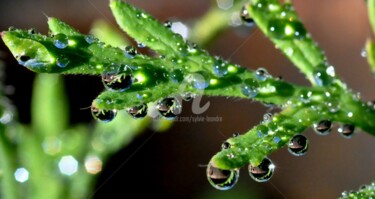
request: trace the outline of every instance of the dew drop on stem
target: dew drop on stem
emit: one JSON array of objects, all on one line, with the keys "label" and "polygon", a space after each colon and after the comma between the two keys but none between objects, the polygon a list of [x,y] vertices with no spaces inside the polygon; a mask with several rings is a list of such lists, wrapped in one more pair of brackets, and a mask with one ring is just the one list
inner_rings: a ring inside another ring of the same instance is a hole
[{"label": "dew drop on stem", "polygon": [[263,81],[270,77],[270,74],[268,72],[265,68],[259,68],[255,71],[256,77],[259,81]]},{"label": "dew drop on stem", "polygon": [[297,156],[301,156],[305,154],[307,152],[308,148],[308,142],[307,138],[304,135],[298,134],[294,136],[293,136],[289,142],[288,145],[288,151],[293,155]]},{"label": "dew drop on stem", "polygon": [[206,173],[209,183],[215,188],[219,190],[228,190],[232,188],[238,182],[239,176],[239,171],[238,169],[228,170],[223,170],[218,168],[214,166],[210,163],[207,167]]},{"label": "dew drop on stem", "polygon": [[144,118],[147,114],[148,108],[147,104],[143,104],[129,108],[126,109],[126,110],[133,118],[137,119]]},{"label": "dew drop on stem", "polygon": [[133,79],[133,74],[131,69],[129,66],[125,65],[122,70],[119,66],[110,67],[110,70],[106,71],[102,74],[102,81],[104,85],[107,89],[111,91],[122,92],[128,89],[132,86],[134,78]]},{"label": "dew drop on stem", "polygon": [[67,47],[69,42],[68,38],[65,34],[61,33],[57,33],[59,34],[54,35],[53,40],[53,42],[56,48],[63,49]]},{"label": "dew drop on stem", "polygon": [[328,135],[331,131],[332,126],[332,122],[328,120],[322,120],[319,122],[314,124],[314,130],[315,130],[317,134],[322,135]]},{"label": "dew drop on stem", "polygon": [[63,56],[62,56],[58,58],[57,57],[56,64],[57,66],[61,68],[64,68],[68,66],[70,62],[71,61],[67,58]]},{"label": "dew drop on stem", "polygon": [[181,112],[182,111],[182,107],[180,103],[177,98],[172,97],[168,97],[158,102],[156,107],[160,114],[161,115],[165,118],[168,119],[173,119],[177,117]]},{"label": "dew drop on stem", "polygon": [[266,158],[264,158],[260,164],[256,166],[254,166],[250,164],[248,168],[249,172],[250,175],[252,179],[258,182],[265,182],[269,181],[272,176],[274,172],[275,166],[270,159]]},{"label": "dew drop on stem", "polygon": [[245,25],[250,26],[254,26],[255,24],[254,20],[253,19],[250,15],[250,14],[246,8],[247,5],[244,5],[241,10],[240,15],[241,19]]},{"label": "dew drop on stem", "polygon": [[135,57],[137,54],[137,50],[132,46],[126,46],[125,49],[125,53],[126,57],[130,59]]},{"label": "dew drop on stem", "polygon": [[353,135],[355,131],[355,126],[351,124],[346,124],[342,125],[342,126],[338,128],[338,131],[342,137],[349,139],[352,138]]},{"label": "dew drop on stem", "polygon": [[91,110],[92,116],[93,116],[95,120],[102,122],[109,122],[113,120],[116,116],[117,115],[117,111],[115,110],[108,110],[100,109],[95,106],[91,106]]},{"label": "dew drop on stem", "polygon": [[222,147],[223,150],[229,149],[231,146],[232,145],[228,142],[224,142],[221,147]]},{"label": "dew drop on stem", "polygon": [[257,80],[253,79],[247,79],[245,80],[244,80],[241,86],[241,90],[242,94],[249,98],[254,98],[259,92],[259,84]]}]

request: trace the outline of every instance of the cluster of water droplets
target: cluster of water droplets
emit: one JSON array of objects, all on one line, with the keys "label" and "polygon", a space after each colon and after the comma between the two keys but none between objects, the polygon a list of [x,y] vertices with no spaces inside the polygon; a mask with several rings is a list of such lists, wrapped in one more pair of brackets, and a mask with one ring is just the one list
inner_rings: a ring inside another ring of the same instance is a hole
[{"label": "cluster of water droplets", "polygon": [[341,198],[344,199],[373,199],[375,195],[375,182],[372,182],[372,183],[368,185],[364,185],[360,186],[358,191],[345,191],[341,193]]},{"label": "cluster of water droplets", "polygon": [[[329,120],[322,120],[313,125],[315,132],[319,135],[327,135],[331,132],[332,128],[332,122]],[[345,138],[350,139],[354,135],[355,131],[355,126],[352,124],[342,124],[337,130],[340,135]]]},{"label": "cluster of water droplets", "polygon": [[261,87],[260,86],[260,82],[264,81],[269,78],[271,77],[271,76],[266,69],[262,68],[258,68],[255,72],[255,77],[257,78],[251,78],[245,79],[241,85],[241,90],[242,94],[249,98],[253,98],[257,96],[260,91]]},{"label": "cluster of water droplets", "polygon": [[[234,169],[228,170],[220,169],[211,163],[207,167],[206,173],[208,181],[213,187],[219,190],[228,190],[234,187],[238,181],[239,177],[239,169]],[[259,165],[249,165],[248,170],[250,177],[254,180],[258,182],[266,182],[270,180],[273,175],[275,168],[275,166],[272,161],[268,158],[264,158]]]}]

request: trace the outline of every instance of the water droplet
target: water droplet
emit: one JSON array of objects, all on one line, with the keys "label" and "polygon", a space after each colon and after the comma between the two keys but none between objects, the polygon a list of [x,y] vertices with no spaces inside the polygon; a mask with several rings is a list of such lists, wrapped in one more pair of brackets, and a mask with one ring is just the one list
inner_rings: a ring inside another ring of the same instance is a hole
[{"label": "water droplet", "polygon": [[57,66],[61,68],[65,68],[70,62],[71,61],[67,58],[63,56],[58,58],[57,57],[56,64]]},{"label": "water droplet", "polygon": [[288,151],[293,155],[297,156],[301,156],[305,154],[307,152],[308,148],[308,142],[307,138],[304,135],[298,134],[294,136],[293,136],[291,140],[289,141],[288,146]]},{"label": "water droplet", "polygon": [[20,61],[22,62],[26,62],[31,59],[31,57],[26,55],[21,55],[19,58]]},{"label": "water droplet", "polygon": [[36,32],[37,31],[33,28],[32,28],[28,30],[28,33],[31,34],[35,34]]},{"label": "water droplet", "polygon": [[263,125],[260,125],[258,126],[256,131],[259,138],[261,138],[268,134],[269,131],[268,127],[267,127]]},{"label": "water droplet", "polygon": [[233,137],[237,137],[241,135],[237,132],[233,134]]},{"label": "water droplet", "polygon": [[223,170],[216,167],[214,167],[211,163],[207,166],[206,175],[207,173],[207,178],[210,184],[215,188],[219,190],[228,190],[232,188],[237,182],[239,178],[239,171],[238,169],[228,170]]},{"label": "water droplet", "polygon": [[[329,68],[323,69],[323,68],[316,70],[313,77],[314,77],[315,84],[318,86],[326,86],[331,84],[332,82],[332,77],[334,77],[330,75],[334,74],[334,72],[329,74],[327,73],[327,69]],[[320,67],[322,66],[317,66]]]},{"label": "water droplet", "polygon": [[228,142],[224,142],[221,147],[223,147],[221,148],[225,150],[230,148],[231,146],[232,145]]},{"label": "water droplet", "polygon": [[96,42],[98,42],[98,40],[95,36],[91,35],[87,35],[84,37],[85,41],[89,44],[92,44]]},{"label": "water droplet", "polygon": [[329,110],[331,113],[335,113],[339,111],[340,109],[340,107],[339,102],[335,101],[331,100],[333,101],[330,101],[326,102],[326,106],[327,105]]},{"label": "water droplet", "polygon": [[304,103],[309,103],[311,100],[312,92],[307,90],[302,90],[300,94],[300,100]]},{"label": "water droplet", "polygon": [[244,7],[243,5],[241,12],[240,11],[240,16],[245,25],[250,26],[254,26],[255,24],[254,20],[253,19],[250,15],[250,14],[246,8],[247,5],[245,5]]},{"label": "water droplet", "polygon": [[202,90],[206,89],[210,84],[210,78],[209,78],[207,73],[203,71],[201,71],[191,74],[190,79],[189,77],[190,82],[192,82],[193,87],[197,89]]},{"label": "water droplet", "polygon": [[342,125],[342,126],[338,128],[338,131],[340,134],[341,135],[345,138],[349,139],[350,138],[353,136],[355,130],[355,126],[351,124],[346,124]]},{"label": "water droplet", "polygon": [[226,75],[227,73],[228,75],[228,66],[226,62],[221,59],[217,59],[214,61],[213,68],[213,69],[215,73],[218,77],[222,77]]},{"label": "water droplet", "polygon": [[59,33],[53,36],[54,40],[53,42],[55,46],[56,47],[60,49],[63,49],[67,47],[69,42],[68,39],[68,38],[65,34]]},{"label": "water droplet", "polygon": [[112,71],[104,72],[102,75],[102,81],[104,85],[107,89],[111,91],[122,92],[130,88],[133,83],[133,74],[131,68],[128,66],[124,66],[123,70],[119,73],[118,74],[118,69]]},{"label": "water droplet", "polygon": [[173,22],[171,28],[172,31],[177,34],[177,37],[181,37],[185,40],[189,37],[190,31],[188,27],[188,26],[181,22]]},{"label": "water droplet", "polygon": [[141,105],[126,109],[126,110],[132,117],[136,119],[143,118],[147,115],[147,112],[148,108],[147,104],[141,104]]},{"label": "water droplet", "polygon": [[172,22],[168,20],[164,22],[164,26],[169,29],[172,27]]},{"label": "water droplet", "polygon": [[369,101],[365,104],[368,104],[366,105],[373,109],[375,109],[375,100],[371,100],[373,101]]},{"label": "water droplet", "polygon": [[95,106],[91,106],[91,112],[94,118],[95,119],[102,122],[109,122],[113,120],[116,116],[117,115],[117,111],[115,110],[109,110],[99,109]]},{"label": "water droplet", "polygon": [[272,113],[268,113],[264,114],[263,118],[263,122],[266,123],[268,123],[272,121],[272,117],[273,117]]},{"label": "water droplet", "polygon": [[266,69],[262,68],[258,68],[255,73],[256,73],[256,76],[258,80],[263,81],[270,77],[270,75]]},{"label": "water droplet", "polygon": [[273,140],[277,145],[281,140],[281,138],[277,136],[276,135],[273,139]]},{"label": "water droplet", "polygon": [[314,124],[314,130],[318,133],[316,134],[323,135],[327,135],[331,132],[332,122],[328,120],[323,120],[318,123]]},{"label": "water droplet", "polygon": [[172,71],[170,75],[171,78],[173,82],[177,83],[181,83],[183,81],[184,77],[183,73],[181,69],[176,69]]},{"label": "water droplet", "polygon": [[169,97],[170,98],[166,98],[158,102],[156,107],[161,115],[167,119],[173,119],[178,116],[181,112],[182,111],[182,107],[179,101],[175,98]]},{"label": "water droplet", "polygon": [[301,22],[294,20],[274,19],[269,22],[268,26],[268,30],[271,37],[278,39],[304,39],[306,35],[306,30]]},{"label": "water droplet", "polygon": [[136,41],[138,47],[140,48],[144,48],[147,46],[145,44],[139,41]]},{"label": "water droplet", "polygon": [[248,168],[251,178],[258,182],[265,182],[269,180],[272,176],[274,172],[275,166],[270,159],[266,158],[264,158],[261,163],[257,166],[248,165],[250,166]]},{"label": "water droplet", "polygon": [[130,59],[135,57],[137,54],[137,50],[132,46],[128,46],[126,47],[125,48],[125,53],[126,57]]},{"label": "water droplet", "polygon": [[362,49],[360,55],[361,53],[361,57],[366,58],[368,56],[367,52],[365,48]]},{"label": "water droplet", "polygon": [[259,84],[257,80],[253,79],[247,79],[242,83],[241,88],[242,94],[250,98],[254,98],[259,92]]},{"label": "water droplet", "polygon": [[188,93],[181,94],[182,99],[185,101],[190,101],[195,98],[195,94],[191,93],[188,92]]}]

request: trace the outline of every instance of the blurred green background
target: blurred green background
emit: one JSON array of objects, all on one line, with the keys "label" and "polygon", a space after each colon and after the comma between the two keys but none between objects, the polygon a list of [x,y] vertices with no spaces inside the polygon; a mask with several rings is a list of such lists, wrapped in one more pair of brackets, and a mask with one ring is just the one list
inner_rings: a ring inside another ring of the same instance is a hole
[{"label": "blurred green background", "polygon": [[[164,133],[158,133],[148,130],[111,158],[100,174],[96,185],[97,191],[94,198],[126,198],[133,194],[140,198],[151,195],[155,197],[168,198],[281,198],[296,199],[337,198],[342,190],[354,189],[375,179],[375,143],[375,138],[360,132],[350,140],[342,139],[334,130],[329,136],[321,137],[309,130],[306,134],[311,144],[308,153],[302,157],[291,156],[286,149],[280,150],[270,157],[276,165],[276,171],[270,182],[261,184],[252,181],[245,169],[241,170],[239,183],[232,189],[225,192],[218,191],[211,187],[206,180],[205,168],[198,165],[205,165],[220,148],[221,143],[235,132],[245,132],[254,125],[260,122],[263,115],[268,109],[257,103],[242,100],[214,98],[203,98],[211,103],[210,109],[201,116],[222,116],[222,122],[202,122],[196,123],[176,122],[172,128]],[[297,11],[313,37],[325,51],[331,64],[336,67],[336,72],[354,90],[359,91],[364,100],[375,99],[374,81],[366,61],[361,55],[361,50],[364,46],[365,40],[372,35],[367,17],[367,12],[364,1],[352,0],[339,1],[335,0],[306,0],[294,2]],[[5,30],[10,26],[21,28],[34,28],[43,33],[47,33],[46,19],[43,13],[61,19],[84,33],[88,32],[95,19],[103,19],[116,26],[108,7],[108,0],[98,0],[65,1],[59,0],[16,0],[10,1],[0,0],[0,30]],[[251,31],[245,28],[236,28],[227,31],[208,47],[209,52],[251,69],[265,67],[273,76],[282,75],[286,81],[307,86],[307,81],[277,49],[264,36],[259,30]],[[33,78],[35,74],[19,65],[0,41],[1,56],[6,66],[5,77],[6,91],[18,110],[21,123],[30,123],[30,108]],[[91,101],[104,89],[99,77],[67,76],[64,79],[70,106],[71,124],[86,123],[91,126],[93,122],[89,109],[81,110],[91,105]],[[127,1],[146,10],[161,21],[170,20],[180,20],[187,24],[191,24],[206,12],[214,1],[186,0],[174,1],[158,0]],[[191,103],[184,102],[182,116],[192,116]],[[127,128],[127,121],[123,121],[123,128]]]}]

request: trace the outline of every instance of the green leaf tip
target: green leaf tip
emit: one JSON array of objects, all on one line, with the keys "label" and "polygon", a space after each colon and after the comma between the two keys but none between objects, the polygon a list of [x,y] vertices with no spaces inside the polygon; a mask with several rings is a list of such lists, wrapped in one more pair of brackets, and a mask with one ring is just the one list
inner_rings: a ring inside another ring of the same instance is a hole
[{"label": "green leaf tip", "polygon": [[33,70],[38,71],[38,68],[45,68],[49,66],[55,62],[55,60],[53,56],[44,45],[32,39],[38,37],[42,41],[46,39],[40,35],[27,36],[29,35],[26,31],[18,30],[13,31],[6,31],[2,32],[1,37],[5,44],[10,50],[11,52],[21,65],[27,66],[29,69]]},{"label": "green leaf tip", "polygon": [[159,53],[159,54],[167,56],[185,56],[188,52],[188,47],[181,35],[174,33],[168,28],[163,25],[157,20],[153,17],[142,10],[134,7],[129,4],[124,2],[120,0],[115,0],[110,2],[110,7],[115,18],[120,27],[132,37]]}]

